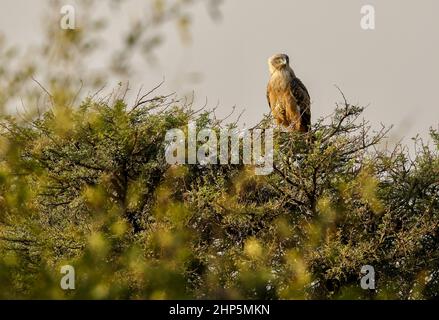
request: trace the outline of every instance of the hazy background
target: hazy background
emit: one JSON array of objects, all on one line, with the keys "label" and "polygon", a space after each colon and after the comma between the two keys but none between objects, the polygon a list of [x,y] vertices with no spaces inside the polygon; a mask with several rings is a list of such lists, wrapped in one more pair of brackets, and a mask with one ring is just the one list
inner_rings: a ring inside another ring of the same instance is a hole
[{"label": "hazy background", "polygon": [[[157,49],[157,64],[151,64],[138,58],[136,73],[120,79],[108,79],[109,84],[129,80],[134,90],[143,84],[146,88],[154,86],[165,77],[166,82],[161,91],[165,93],[175,91],[181,95],[194,91],[200,105],[207,98],[211,107],[219,103],[218,114],[225,115],[236,105],[238,110],[247,110],[241,120],[250,126],[260,119],[268,110],[266,99],[266,86],[268,79],[267,58],[275,53],[282,52],[289,54],[293,68],[309,89],[312,99],[313,119],[331,113],[335,103],[342,99],[334,85],[339,85],[351,102],[369,106],[364,116],[377,128],[380,123],[396,125],[391,139],[409,138],[419,133],[426,138],[429,127],[438,127],[439,111],[437,96],[439,80],[439,18],[439,2],[435,0],[388,0],[384,1],[336,0],[225,0],[220,7],[222,18],[218,21],[213,21],[206,12],[206,6],[201,2],[191,9],[190,43],[182,41],[175,25],[171,23],[163,26],[164,44]],[[0,32],[6,36],[8,42],[23,47],[37,45],[42,38],[42,18],[49,2],[45,0],[0,0]],[[130,24],[150,9],[151,1],[127,0],[127,4],[112,12],[104,5],[93,14],[109,16],[112,23],[110,28],[105,32],[105,44],[109,52],[120,44],[120,38]],[[367,4],[375,5],[376,12],[376,31],[365,31],[360,28],[361,7]],[[88,61],[90,69],[104,67],[105,53]],[[78,23],[80,27],[81,7],[76,4]],[[75,5],[75,0],[63,3]]]}]

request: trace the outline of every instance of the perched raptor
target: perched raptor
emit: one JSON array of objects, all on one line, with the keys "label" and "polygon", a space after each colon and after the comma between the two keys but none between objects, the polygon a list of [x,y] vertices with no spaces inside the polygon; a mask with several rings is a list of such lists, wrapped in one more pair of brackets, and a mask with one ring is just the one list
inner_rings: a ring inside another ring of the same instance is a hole
[{"label": "perched raptor", "polygon": [[285,54],[278,54],[273,56],[269,60],[269,68],[271,76],[270,80],[268,84],[267,93],[268,102],[272,112],[273,116],[278,124],[283,126],[293,131],[306,132],[310,130],[311,121],[310,98],[308,91],[300,79],[298,79],[289,64],[289,57]]}]

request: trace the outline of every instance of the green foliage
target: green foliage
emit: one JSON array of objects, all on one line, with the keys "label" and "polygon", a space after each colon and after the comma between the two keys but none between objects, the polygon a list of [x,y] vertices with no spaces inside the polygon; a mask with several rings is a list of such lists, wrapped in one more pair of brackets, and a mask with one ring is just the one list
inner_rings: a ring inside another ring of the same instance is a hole
[{"label": "green foliage", "polygon": [[[77,109],[54,101],[48,111],[28,121],[18,116],[1,119],[0,162],[0,283],[2,287],[0,298],[116,299],[167,299],[171,298],[322,299],[414,299],[435,297],[439,291],[438,265],[439,175],[438,134],[432,130],[434,148],[429,148],[418,141],[414,159],[401,145],[390,151],[379,148],[388,130],[372,132],[367,123],[358,121],[363,109],[344,102],[328,120],[320,119],[308,135],[275,131],[275,169],[270,176],[255,176],[253,168],[241,165],[169,166],[164,159],[164,140],[167,130],[175,128],[187,129],[188,121],[196,121],[199,127],[223,125],[208,112],[199,114],[167,97],[156,97],[129,108],[122,98],[106,99],[87,98]],[[362,265],[374,265],[377,276],[377,291],[363,291],[359,285]],[[68,263],[76,268],[76,290],[65,291],[60,288],[60,267]],[[266,118],[259,125],[260,129],[270,127],[270,119]]]},{"label": "green foliage", "polygon": [[[45,36],[40,46],[21,49],[9,47],[0,33],[0,258],[0,298],[110,299],[222,298],[275,299],[426,299],[437,297],[439,290],[438,250],[439,234],[439,131],[431,130],[432,147],[415,138],[415,151],[410,153],[401,144],[390,150],[384,147],[387,130],[372,132],[368,123],[359,121],[363,110],[344,101],[329,118],[317,121],[308,135],[275,131],[275,169],[270,176],[255,176],[253,168],[244,166],[168,166],[164,157],[164,138],[167,130],[173,128],[187,129],[188,120],[196,121],[199,128],[226,126],[209,112],[199,114],[169,97],[141,97],[133,108],[127,105],[126,90],[120,87],[110,96],[102,99],[103,82],[147,72],[134,58],[143,57],[150,63],[157,59],[156,50],[163,41],[163,25],[174,22],[184,43],[188,43],[192,9],[197,0],[174,1],[152,0],[145,3],[147,9],[125,32],[117,51],[105,46],[102,33],[112,21],[97,15],[97,1],[81,0],[81,24],[75,31],[58,28],[61,0],[51,0],[44,22]],[[374,265],[377,278],[377,291],[363,291],[359,285],[362,265]],[[60,288],[61,266],[68,264],[76,268],[76,290],[65,291]],[[108,53],[109,62],[98,70],[87,65],[92,56]],[[213,17],[218,17],[218,0],[204,1]],[[122,11],[125,1],[115,0],[107,3],[114,9]],[[4,116],[19,105],[28,113]],[[84,94],[102,88],[77,107]],[[268,116],[258,126],[263,129],[272,126]]]}]

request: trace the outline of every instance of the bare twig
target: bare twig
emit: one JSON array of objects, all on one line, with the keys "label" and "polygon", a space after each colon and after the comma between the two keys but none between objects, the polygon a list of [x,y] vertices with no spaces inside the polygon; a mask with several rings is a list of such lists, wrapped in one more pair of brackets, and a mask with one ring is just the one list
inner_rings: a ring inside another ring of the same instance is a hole
[{"label": "bare twig", "polygon": [[50,99],[51,101],[52,107],[54,104],[54,98],[52,94],[37,80],[32,76],[31,79],[35,82],[36,82],[39,87],[45,92]]}]

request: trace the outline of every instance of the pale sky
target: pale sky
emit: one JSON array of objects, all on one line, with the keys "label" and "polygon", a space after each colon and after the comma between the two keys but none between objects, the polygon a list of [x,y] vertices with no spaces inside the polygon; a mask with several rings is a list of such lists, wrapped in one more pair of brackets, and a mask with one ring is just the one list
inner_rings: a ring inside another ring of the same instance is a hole
[{"label": "pale sky", "polygon": [[[266,99],[266,86],[269,78],[267,62],[268,57],[275,53],[287,53],[290,57],[292,67],[308,88],[312,98],[312,109],[313,119],[330,114],[341,97],[334,85],[338,85],[344,91],[350,102],[369,106],[364,116],[376,127],[381,123],[394,126],[392,139],[409,138],[419,133],[426,138],[429,127],[439,128],[439,105],[437,98],[439,79],[439,1],[435,0],[269,0],[224,0],[221,10],[224,19],[216,23],[209,17],[203,4],[199,4],[192,10],[194,23],[191,29],[193,41],[191,45],[182,45],[174,25],[165,25],[166,42],[157,52],[160,57],[160,64],[157,68],[143,64],[144,71],[130,78],[130,84],[136,88],[142,84],[146,87],[151,87],[166,77],[166,83],[163,92],[174,91],[182,95],[194,90],[199,102],[207,98],[212,106],[219,102],[218,114],[228,114],[235,104],[238,110],[246,110],[242,118],[245,123],[251,125],[258,121],[268,110]],[[48,0],[0,0],[0,30],[11,43],[24,44],[37,43],[41,37],[41,15]],[[123,30],[132,19],[141,17],[142,10],[148,10],[150,0],[126,0],[130,3],[111,17],[117,26],[107,35],[114,38],[115,30]],[[360,28],[361,7],[367,4],[374,5],[376,12],[376,30],[366,32]],[[196,83],[184,82],[184,75],[198,73],[202,75],[202,80]],[[115,41],[109,40],[107,44],[110,48]],[[99,57],[93,64],[99,65]]]}]

